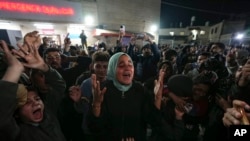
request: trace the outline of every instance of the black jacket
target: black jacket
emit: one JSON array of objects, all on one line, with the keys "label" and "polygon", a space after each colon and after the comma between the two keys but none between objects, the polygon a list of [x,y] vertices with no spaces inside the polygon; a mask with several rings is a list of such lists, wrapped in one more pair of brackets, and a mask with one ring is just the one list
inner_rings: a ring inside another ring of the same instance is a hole
[{"label": "black jacket", "polygon": [[89,128],[92,132],[102,134],[103,138],[102,139],[106,141],[119,141],[123,138],[125,139],[129,137],[133,137],[137,141],[146,141],[146,135],[147,123],[149,123],[153,126],[157,126],[156,118],[160,116],[159,112],[154,106],[151,100],[150,95],[145,92],[143,87],[141,84],[134,82],[132,86],[128,91],[124,92],[119,91],[113,84],[112,81],[108,81],[106,86],[107,90],[104,96],[104,100],[102,104],[101,113],[100,117],[95,117],[92,112],[92,109],[90,109],[87,118],[87,123]]},{"label": "black jacket", "polygon": [[1,96],[0,101],[0,114],[1,112],[0,121],[0,140],[3,141],[49,141],[47,140],[56,141],[63,141],[65,140],[57,120],[54,114],[48,114],[46,111],[44,114],[45,116],[42,122],[38,125],[26,124],[21,122],[17,122],[13,116],[17,106],[16,95],[18,84],[5,81],[0,81]]}]

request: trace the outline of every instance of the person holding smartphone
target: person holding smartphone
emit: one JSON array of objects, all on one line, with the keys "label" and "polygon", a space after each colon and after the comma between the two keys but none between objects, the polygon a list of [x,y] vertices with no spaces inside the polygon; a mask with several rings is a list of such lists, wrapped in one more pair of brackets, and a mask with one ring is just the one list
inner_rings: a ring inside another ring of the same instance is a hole
[{"label": "person holding smartphone", "polygon": [[250,118],[250,113],[249,115],[250,109],[250,96],[248,95],[250,88],[249,81],[250,83],[250,59],[248,59],[244,65],[239,67],[239,68],[236,73],[236,89],[237,89],[235,97],[233,101],[233,105],[230,109],[229,107],[224,114],[223,121],[224,125],[228,127],[231,125],[248,124],[247,119],[249,122]]}]

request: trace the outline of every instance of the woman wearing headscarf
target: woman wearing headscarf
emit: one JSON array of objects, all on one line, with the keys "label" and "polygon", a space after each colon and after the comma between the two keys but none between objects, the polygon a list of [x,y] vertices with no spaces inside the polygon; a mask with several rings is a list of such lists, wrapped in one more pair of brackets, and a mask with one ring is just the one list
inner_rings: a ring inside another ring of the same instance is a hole
[{"label": "woman wearing headscarf", "polygon": [[164,72],[160,73],[159,80],[155,80],[154,103],[151,99],[150,95],[146,92],[144,88],[140,83],[133,81],[134,73],[134,68],[132,59],[125,53],[120,52],[115,54],[111,57],[108,65],[107,78],[108,80],[105,87],[100,91],[100,82],[96,80],[95,75],[92,75],[92,82],[93,103],[87,118],[88,128],[93,132],[102,134],[103,136],[102,140],[115,141],[127,140],[146,141],[146,132],[147,124],[151,122],[151,126],[156,126],[158,122],[157,122],[160,118],[160,114],[159,110],[163,86],[163,78]]}]

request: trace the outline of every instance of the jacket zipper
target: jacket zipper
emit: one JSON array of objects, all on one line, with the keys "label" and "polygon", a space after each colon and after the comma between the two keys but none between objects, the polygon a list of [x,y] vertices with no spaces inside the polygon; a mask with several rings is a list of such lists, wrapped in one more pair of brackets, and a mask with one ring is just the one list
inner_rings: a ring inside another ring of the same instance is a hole
[{"label": "jacket zipper", "polygon": [[125,94],[123,90],[121,97],[122,101],[122,122],[121,135],[122,139],[124,136],[124,106],[123,102],[124,104]]}]

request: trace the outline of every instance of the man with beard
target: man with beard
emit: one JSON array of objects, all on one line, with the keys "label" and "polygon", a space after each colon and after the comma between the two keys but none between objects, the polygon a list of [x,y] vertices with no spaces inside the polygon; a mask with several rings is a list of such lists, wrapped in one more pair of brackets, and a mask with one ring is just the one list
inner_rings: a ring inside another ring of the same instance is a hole
[{"label": "man with beard", "polygon": [[143,83],[146,80],[152,77],[157,75],[157,65],[160,59],[160,52],[156,44],[146,35],[144,36],[144,40],[148,41],[149,43],[143,46],[142,49],[142,54],[136,57],[135,62],[137,62],[136,75],[136,80],[137,80]]}]

